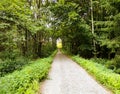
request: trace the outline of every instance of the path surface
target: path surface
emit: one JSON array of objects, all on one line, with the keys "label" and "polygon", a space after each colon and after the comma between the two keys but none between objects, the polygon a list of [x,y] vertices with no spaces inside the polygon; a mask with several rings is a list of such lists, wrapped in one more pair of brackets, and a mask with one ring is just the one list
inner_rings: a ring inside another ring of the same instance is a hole
[{"label": "path surface", "polygon": [[70,59],[59,52],[58,53],[55,58],[52,65],[52,68],[49,74],[48,78],[45,82],[44,81],[42,86],[41,89],[41,93],[39,94],[112,94],[106,90],[100,85],[90,76],[87,73],[87,72],[74,62]]}]

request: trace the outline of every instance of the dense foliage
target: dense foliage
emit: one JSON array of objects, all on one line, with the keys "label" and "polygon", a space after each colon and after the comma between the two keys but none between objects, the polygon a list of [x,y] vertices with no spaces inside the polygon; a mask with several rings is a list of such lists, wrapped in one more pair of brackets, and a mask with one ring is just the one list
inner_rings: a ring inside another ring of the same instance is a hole
[{"label": "dense foliage", "polygon": [[[29,60],[39,58],[46,57],[50,55],[54,51],[56,47],[56,40],[60,38],[62,41],[62,48],[72,54],[81,56],[85,58],[95,58],[90,62],[94,61],[105,66],[115,72],[120,74],[120,0],[0,0],[0,76],[4,76],[6,77],[5,81],[7,81],[7,77],[12,77],[15,78],[19,71],[14,74],[16,76],[9,76],[10,74],[16,70],[21,70],[21,74],[22,76],[23,67],[29,65]],[[119,93],[119,90],[116,84],[114,84],[114,80],[117,79],[113,77],[113,82],[111,81],[110,85],[113,86],[113,91],[116,87]],[[104,83],[108,83],[104,81],[107,75],[105,74],[102,79]],[[96,68],[94,69],[94,66],[91,66],[94,70],[92,71],[96,71]],[[83,63],[87,64],[86,61]],[[4,75],[9,74],[8,76]],[[101,70],[103,73],[105,72]],[[115,75],[109,76],[111,77]],[[107,72],[110,74],[112,73]]]},{"label": "dense foliage", "polygon": [[118,0],[80,0],[82,1],[76,0],[59,0],[59,2],[53,5],[50,9],[52,11],[54,20],[53,20],[57,34],[56,36],[61,37],[63,41],[63,48],[67,51],[73,54],[78,54],[83,57],[86,58],[90,58],[94,56],[96,58],[108,59],[105,65],[109,68],[113,70],[118,73],[119,73],[120,69],[119,65],[120,63],[120,38],[120,11],[119,7],[120,5],[120,1]]},{"label": "dense foliage", "polygon": [[72,57],[73,59],[74,60],[84,68],[90,73],[93,75],[94,75],[94,77],[98,80],[104,85],[111,89],[114,93],[115,94],[119,94],[120,92],[120,82],[119,84],[120,80],[120,75],[116,74],[112,71],[108,69],[104,66],[95,62],[94,62],[90,60],[86,60],[77,56],[74,56]]},{"label": "dense foliage", "polygon": [[63,42],[63,47],[67,50],[73,53],[74,54],[80,54],[85,56],[90,54],[92,53],[88,53],[86,52],[92,51],[92,35],[90,31],[90,27],[84,19],[82,14],[82,10],[83,10],[79,4],[71,2],[67,2],[64,4],[59,3],[51,7],[50,9],[54,14],[53,16],[55,20],[54,21],[55,25],[56,23],[57,29],[56,27],[58,34],[57,36],[62,38]]},{"label": "dense foliage", "polygon": [[[47,11],[47,7],[44,7],[44,6],[40,4],[41,6],[38,10],[38,7],[35,7],[37,3],[38,2],[31,1],[31,3],[25,0],[20,1],[18,0],[9,1],[5,0],[1,0],[3,1],[0,1],[0,32],[1,30],[0,37],[1,35],[0,39],[1,43],[0,47],[1,55],[5,55],[3,53],[9,52],[10,53],[9,55],[16,53],[18,53],[21,55],[23,55],[29,57],[42,57],[44,56],[42,50],[44,46],[43,45],[43,44],[48,46],[52,48],[54,48],[52,44],[51,45],[47,45],[48,41],[49,43],[49,38],[51,37],[50,32],[50,28],[47,28],[46,25],[49,22],[45,20],[48,19],[48,14],[44,11]],[[34,7],[33,9],[30,7]],[[41,13],[41,14],[39,13],[40,11]],[[50,50],[51,51],[54,49]]]},{"label": "dense foliage", "polygon": [[38,2],[34,0],[8,0],[1,0],[0,3],[0,76],[4,76],[5,74],[13,72],[15,70],[21,69],[23,66],[28,64],[29,63],[28,60],[40,57],[46,57],[50,55],[55,49],[55,40],[56,39],[52,38],[52,29],[46,26],[49,24],[49,17],[50,11],[46,8],[49,6],[46,6],[47,2],[44,4],[39,0],[39,2]]},{"label": "dense foliage", "polygon": [[50,67],[50,63],[51,63],[53,59],[52,57],[54,56],[46,58],[35,60],[37,61],[32,61],[33,63],[28,66],[27,66],[24,68],[22,70],[13,72],[13,73],[0,78],[0,94],[34,94],[38,91],[39,87],[39,82],[44,78],[45,78],[48,73]]},{"label": "dense foliage", "polygon": [[28,59],[21,56],[21,57],[13,59],[7,59],[3,61],[0,61],[0,77],[4,76],[5,75],[13,72],[13,71],[22,69],[24,66],[30,64],[31,62],[30,63]]}]

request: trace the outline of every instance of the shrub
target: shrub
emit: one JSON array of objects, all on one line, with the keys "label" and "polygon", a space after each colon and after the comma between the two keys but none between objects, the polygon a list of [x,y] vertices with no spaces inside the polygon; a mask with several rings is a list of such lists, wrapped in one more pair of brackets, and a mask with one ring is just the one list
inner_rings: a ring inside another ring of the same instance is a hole
[{"label": "shrub", "polygon": [[120,68],[119,68],[114,71],[119,74],[120,74]]},{"label": "shrub", "polygon": [[28,66],[24,67],[24,69],[17,71],[14,72],[10,74],[0,78],[0,94],[36,94],[37,90],[38,92],[39,86],[39,82],[46,77],[50,68],[50,65],[53,59],[53,58],[57,51],[55,51],[50,57],[36,60],[37,61],[32,61],[32,63]]},{"label": "shrub", "polygon": [[73,56],[72,59],[74,60],[89,72],[93,75],[94,75],[97,80],[98,80],[104,85],[111,89],[114,93],[115,94],[120,94],[120,75],[115,73],[111,70],[108,69],[104,66],[100,64],[94,62],[90,60],[86,60],[77,56]]},{"label": "shrub", "polygon": [[1,60],[0,67],[0,77],[1,77],[16,70],[18,70],[22,69],[22,67],[28,64],[29,63],[30,63],[27,58],[20,56],[22,57],[18,57],[14,59],[11,59],[7,58],[6,60],[2,61]]},{"label": "shrub", "polygon": [[120,67],[120,55],[116,55],[115,58],[110,61],[108,61],[108,63],[106,65],[108,68],[113,70],[117,73],[120,73],[119,69]]},{"label": "shrub", "polygon": [[44,78],[45,78],[49,70],[50,66],[50,62],[52,62],[52,58],[51,57],[49,58],[39,59],[35,61],[31,64],[28,66],[27,66],[23,69],[22,70],[13,72],[13,73],[6,76],[0,78],[0,94],[35,94],[35,93],[38,89],[39,85],[39,81],[40,81]]},{"label": "shrub", "polygon": [[54,46],[50,43],[48,43],[43,45],[42,44],[42,49],[41,56],[43,57],[47,57],[51,55],[52,52],[53,54],[55,47],[52,47]]},{"label": "shrub", "polygon": [[118,68],[120,68],[120,55],[116,55],[114,59],[112,61],[113,66],[114,65]]},{"label": "shrub", "polygon": [[107,59],[97,58],[94,58],[90,59],[91,61],[101,64],[106,64],[108,60]]}]

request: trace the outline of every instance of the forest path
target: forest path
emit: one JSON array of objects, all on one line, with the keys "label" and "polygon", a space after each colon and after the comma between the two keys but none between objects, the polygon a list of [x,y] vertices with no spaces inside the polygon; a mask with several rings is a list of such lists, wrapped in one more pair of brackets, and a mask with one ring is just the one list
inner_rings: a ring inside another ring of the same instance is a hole
[{"label": "forest path", "polygon": [[41,93],[39,94],[111,94],[110,92],[106,90],[100,85],[82,68],[70,59],[64,55],[60,52],[58,52],[53,62],[52,67],[48,76],[48,79],[45,81],[43,83],[41,87]]}]

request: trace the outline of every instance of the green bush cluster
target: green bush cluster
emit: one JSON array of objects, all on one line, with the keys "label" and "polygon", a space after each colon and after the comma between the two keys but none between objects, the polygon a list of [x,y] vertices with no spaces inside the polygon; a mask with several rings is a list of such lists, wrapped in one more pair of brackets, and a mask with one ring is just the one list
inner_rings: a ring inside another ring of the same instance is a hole
[{"label": "green bush cluster", "polygon": [[90,73],[95,76],[96,79],[98,80],[104,85],[111,89],[114,93],[115,94],[120,94],[120,75],[115,73],[111,70],[108,69],[104,66],[100,64],[96,63],[91,60],[86,60],[82,58],[77,56],[73,56],[72,59],[74,60],[84,68]]},{"label": "green bush cluster", "polygon": [[48,73],[50,67],[50,63],[51,63],[53,58],[52,57],[48,57],[50,58],[39,59],[35,61],[33,61],[33,63],[28,66],[27,66],[23,69],[19,71],[16,71],[10,74],[0,78],[0,94],[36,94],[34,93],[38,90],[39,86],[39,82],[44,78],[45,78]]},{"label": "green bush cluster", "polygon": [[93,58],[89,60],[92,60],[94,62],[104,65],[109,69],[110,69],[119,74],[120,74],[120,55],[116,55],[115,58],[111,59],[111,60],[99,58]]},{"label": "green bush cluster", "polygon": [[30,60],[26,57],[22,56],[18,50],[14,50],[10,51],[4,51],[0,52],[0,77],[6,76],[5,75],[14,72],[12,71],[23,69],[21,68],[29,63],[32,63],[28,61]]},{"label": "green bush cluster", "polygon": [[43,57],[47,57],[51,55],[51,53],[53,53],[55,49],[55,47],[51,44],[53,43],[48,43],[44,45],[42,45],[42,49],[40,50],[42,50],[41,55]]},{"label": "green bush cluster", "polygon": [[107,67],[114,70],[115,72],[120,74],[120,55],[116,55],[115,58],[110,61],[108,61],[108,63],[106,65]]},{"label": "green bush cluster", "polygon": [[28,64],[29,63],[30,63],[28,59],[24,57],[21,56],[14,59],[8,58],[4,59],[6,60],[1,60],[0,63],[0,77],[2,77],[7,74],[13,72],[13,71],[22,69],[22,67]]},{"label": "green bush cluster", "polygon": [[105,65],[106,64],[108,60],[107,59],[97,58],[93,58],[89,59],[92,60],[94,62]]}]

